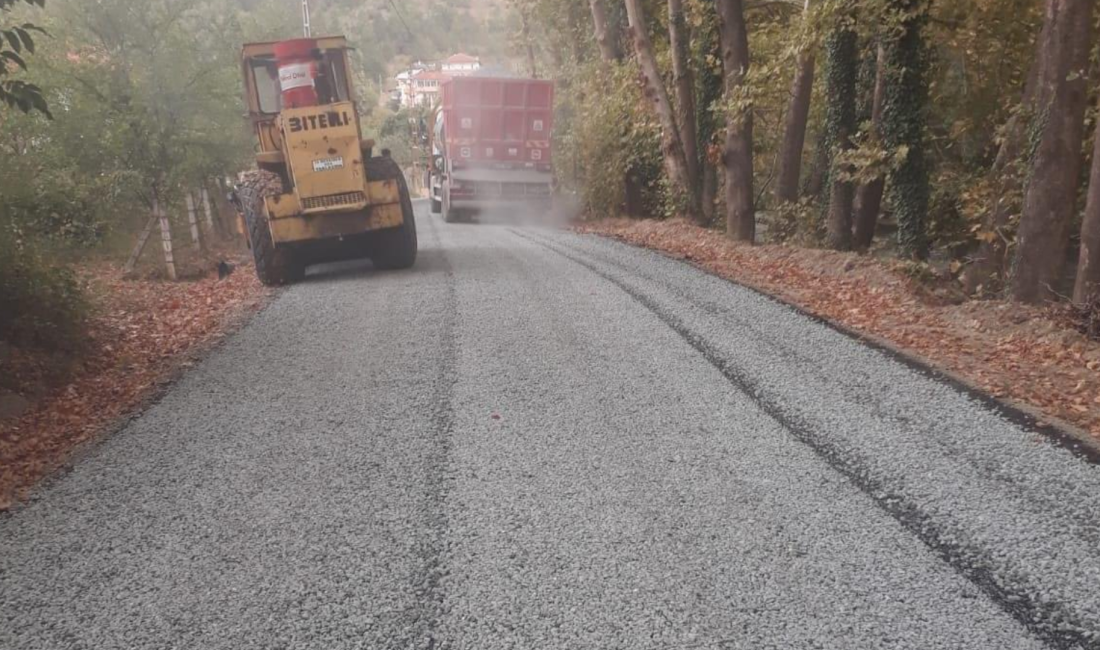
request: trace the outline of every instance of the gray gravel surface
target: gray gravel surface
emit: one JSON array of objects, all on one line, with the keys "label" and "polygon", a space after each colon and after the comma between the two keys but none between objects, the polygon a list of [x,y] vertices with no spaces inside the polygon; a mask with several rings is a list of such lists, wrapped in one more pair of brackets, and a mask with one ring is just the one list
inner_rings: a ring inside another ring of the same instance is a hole
[{"label": "gray gravel surface", "polygon": [[376,273],[363,263],[321,269],[291,289],[173,387],[163,400],[37,492],[30,504],[0,518],[0,648],[380,648],[495,649],[864,648],[961,649],[1100,648],[1100,470],[958,391],[766,298],[659,255],[596,238],[502,225],[443,224],[420,205],[421,256],[411,272]]}]

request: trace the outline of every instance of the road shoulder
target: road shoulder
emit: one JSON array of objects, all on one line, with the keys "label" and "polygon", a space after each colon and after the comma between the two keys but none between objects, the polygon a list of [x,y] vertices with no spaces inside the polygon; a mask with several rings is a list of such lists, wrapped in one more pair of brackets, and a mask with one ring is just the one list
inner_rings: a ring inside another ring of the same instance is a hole
[{"label": "road shoulder", "polygon": [[1100,462],[1100,345],[1072,331],[1049,310],[993,301],[972,301],[956,305],[881,262],[854,254],[779,246],[744,246],[728,240],[719,233],[678,221],[604,220],[581,224],[574,229],[581,233],[611,238],[633,246],[650,249],[767,296],[891,356],[917,370],[951,384],[1016,423],[1094,463]]}]

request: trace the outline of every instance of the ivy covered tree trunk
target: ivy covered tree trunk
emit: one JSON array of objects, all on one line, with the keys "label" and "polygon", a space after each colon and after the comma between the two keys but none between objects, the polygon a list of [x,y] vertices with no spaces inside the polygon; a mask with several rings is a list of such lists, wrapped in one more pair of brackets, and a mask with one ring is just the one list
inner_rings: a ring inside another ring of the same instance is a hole
[{"label": "ivy covered tree trunk", "polygon": [[1091,167],[1086,208],[1081,228],[1081,238],[1073,301],[1078,304],[1088,303],[1100,293],[1100,120],[1098,120],[1094,140],[1093,157]]},{"label": "ivy covered tree trunk", "polygon": [[852,148],[851,138],[857,130],[856,115],[856,84],[859,66],[858,55],[858,38],[848,14],[826,39],[826,92],[827,96],[826,115],[827,144],[833,158],[829,174],[830,191],[826,222],[826,240],[829,247],[838,250],[847,250],[851,247],[852,231],[852,216],[855,191],[854,183],[842,177],[845,172],[837,158]]},{"label": "ivy covered tree trunk", "polygon": [[1048,27],[1040,44],[1040,65],[1036,99],[1037,113],[1033,131],[1037,144],[1032,161],[1017,238],[1018,249],[1011,271],[1009,288],[1012,297],[1019,302],[1036,302],[1057,297],[1056,286],[1065,262],[1065,254],[1076,201],[1081,163],[1081,149],[1087,100],[1087,71],[1092,25],[1093,0],[1047,0],[1045,17]]},{"label": "ivy covered tree trunk", "polygon": [[888,6],[901,31],[897,35],[885,38],[886,91],[883,109],[882,132],[884,143],[892,151],[905,151],[905,157],[891,175],[894,208],[898,224],[898,243],[902,254],[915,259],[925,259],[928,253],[926,220],[930,202],[929,173],[924,145],[925,113],[928,91],[925,68],[922,30],[927,18],[927,0],[889,0]]},{"label": "ivy covered tree trunk", "polygon": [[662,153],[665,169],[676,200],[686,217],[693,222],[699,224],[704,223],[699,195],[691,179],[677,121],[647,32],[644,10],[641,0],[625,0],[629,24],[632,34],[635,52],[639,63],[644,84],[644,93],[647,100],[652,103],[662,128]]},{"label": "ivy covered tree trunk", "polygon": [[[779,165],[775,195],[778,202],[796,202],[799,197],[802,158],[811,107],[816,61],[815,53],[811,48],[799,53],[790,90],[790,97],[786,114],[783,137],[779,155]],[[809,11],[810,0],[805,0],[804,13]]]},{"label": "ivy covered tree trunk", "polygon": [[676,101],[677,121],[680,127],[680,138],[683,144],[691,192],[698,194],[700,189],[700,164],[695,94],[695,82],[689,58],[691,37],[686,22],[682,0],[668,0],[670,45]]},{"label": "ivy covered tree trunk", "polygon": [[[727,235],[736,240],[752,243],[755,238],[755,210],[753,188],[753,121],[752,106],[733,110],[727,120],[727,133],[723,156],[723,162],[726,172]],[[749,67],[749,49],[742,0],[716,0],[727,99],[734,98],[744,83]]]},{"label": "ivy covered tree trunk", "polygon": [[[867,251],[872,244],[881,207],[885,184],[885,178],[881,176],[871,181],[860,185],[857,190],[855,204],[855,218],[853,240],[853,248],[858,251]],[[876,132],[880,132],[885,91],[885,52],[881,44],[877,48],[877,54],[871,67],[874,71],[871,94],[869,117],[873,128]]]},{"label": "ivy covered tree trunk", "polygon": [[717,28],[717,15],[712,4],[704,3],[698,6],[703,13],[702,25],[693,34],[697,42],[696,61],[700,99],[697,109],[700,150],[701,178],[701,200],[705,219],[709,223],[715,222],[719,187],[718,176],[718,167],[707,153],[721,127],[717,113],[711,108],[723,98],[724,78],[721,60],[721,45]]}]

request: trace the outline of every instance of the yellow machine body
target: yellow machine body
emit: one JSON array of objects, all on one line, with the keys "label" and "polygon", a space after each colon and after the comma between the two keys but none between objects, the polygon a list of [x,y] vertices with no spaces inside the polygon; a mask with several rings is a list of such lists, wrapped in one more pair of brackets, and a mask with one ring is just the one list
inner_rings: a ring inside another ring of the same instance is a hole
[{"label": "yellow machine body", "polygon": [[358,113],[354,104],[347,55],[348,45],[343,37],[318,38],[319,64],[318,93],[322,100],[319,106],[282,109],[273,42],[248,44],[243,48],[242,63],[249,116],[258,142],[257,167],[280,175],[283,180],[283,194],[265,197],[265,205],[273,242],[278,245],[353,235],[402,225],[401,195],[396,181],[370,178],[363,160],[371,155],[374,141],[362,139]]}]

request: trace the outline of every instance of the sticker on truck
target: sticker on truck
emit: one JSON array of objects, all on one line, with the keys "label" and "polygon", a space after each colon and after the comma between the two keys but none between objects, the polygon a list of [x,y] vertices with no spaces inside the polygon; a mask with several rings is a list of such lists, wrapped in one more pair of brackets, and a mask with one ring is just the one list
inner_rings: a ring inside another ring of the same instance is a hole
[{"label": "sticker on truck", "polygon": [[313,161],[313,172],[321,172],[342,169],[344,166],[344,159],[341,157],[333,157],[329,158],[317,159]]}]

